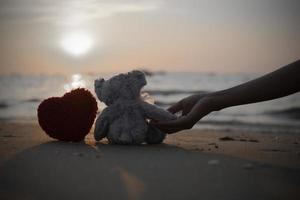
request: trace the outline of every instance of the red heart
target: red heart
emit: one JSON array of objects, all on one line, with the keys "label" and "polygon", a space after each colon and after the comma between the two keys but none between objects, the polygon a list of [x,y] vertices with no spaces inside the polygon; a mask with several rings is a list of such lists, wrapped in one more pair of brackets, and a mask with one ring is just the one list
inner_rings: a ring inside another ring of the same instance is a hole
[{"label": "red heart", "polygon": [[39,105],[38,110],[38,120],[41,127],[50,137],[60,140],[65,141],[82,141],[89,132],[93,124],[94,120],[96,116],[97,109],[97,104],[96,100],[92,94],[88,90],[81,88],[79,88],[65,94],[61,97],[52,97],[45,100]]}]

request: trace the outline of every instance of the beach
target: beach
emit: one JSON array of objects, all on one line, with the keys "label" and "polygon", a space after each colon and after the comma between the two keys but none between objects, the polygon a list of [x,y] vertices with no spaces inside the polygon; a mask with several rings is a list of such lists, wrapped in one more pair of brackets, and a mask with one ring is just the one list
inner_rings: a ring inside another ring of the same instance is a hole
[{"label": "beach", "polygon": [[[190,1],[168,0],[85,0],[42,0],[5,0],[0,2],[0,194],[0,200],[185,200],[300,200],[300,26],[300,1],[225,1],[195,0]],[[183,130],[167,136],[161,144],[120,145],[112,144],[105,138],[96,142],[93,134],[96,125],[96,139],[107,133],[111,143],[139,143],[143,141],[155,143],[162,138],[152,125],[163,131]],[[61,140],[52,138],[42,130]]]},{"label": "beach", "polygon": [[300,199],[300,134],[268,133],[215,130],[203,130],[193,129],[169,135],[162,145],[141,145],[131,146],[109,145],[106,140],[95,142],[92,133],[88,134],[84,142],[74,143],[60,142],[50,138],[43,132],[37,123],[7,122],[0,122],[0,199],[130,199],[134,200],[141,199]]}]

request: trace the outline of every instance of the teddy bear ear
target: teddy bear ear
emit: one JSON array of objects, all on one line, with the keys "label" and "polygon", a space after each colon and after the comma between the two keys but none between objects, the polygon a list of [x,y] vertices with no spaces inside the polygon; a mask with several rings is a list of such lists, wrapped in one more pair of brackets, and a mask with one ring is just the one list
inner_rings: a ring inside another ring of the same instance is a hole
[{"label": "teddy bear ear", "polygon": [[138,70],[134,70],[131,72],[131,76],[132,75],[138,79],[143,80],[145,79],[145,75],[144,72]]},{"label": "teddy bear ear", "polygon": [[135,70],[131,71],[131,75],[132,74],[136,76],[144,76],[145,75],[144,72],[143,72],[139,70]]},{"label": "teddy bear ear", "polygon": [[101,95],[104,83],[105,83],[105,81],[102,77],[101,79],[96,79],[94,82],[94,90],[96,94],[100,101],[102,99],[101,96],[103,95]]},{"label": "teddy bear ear", "polygon": [[94,82],[95,91],[97,88],[97,90],[100,89],[101,90],[105,81],[103,78],[99,78],[101,79],[96,79]]}]

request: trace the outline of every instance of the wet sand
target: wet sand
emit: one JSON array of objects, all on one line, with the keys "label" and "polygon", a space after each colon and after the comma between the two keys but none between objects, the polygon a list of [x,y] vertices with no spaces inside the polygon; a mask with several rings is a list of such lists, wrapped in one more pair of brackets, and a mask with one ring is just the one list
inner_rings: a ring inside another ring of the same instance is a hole
[{"label": "wet sand", "polygon": [[50,138],[34,123],[8,123],[0,122],[0,199],[130,199],[134,200],[141,199],[300,199],[300,135],[275,134],[248,132],[207,131],[191,130],[169,135],[164,144],[131,146],[108,145],[106,140],[96,143],[90,133],[82,143],[67,143],[54,140]]}]

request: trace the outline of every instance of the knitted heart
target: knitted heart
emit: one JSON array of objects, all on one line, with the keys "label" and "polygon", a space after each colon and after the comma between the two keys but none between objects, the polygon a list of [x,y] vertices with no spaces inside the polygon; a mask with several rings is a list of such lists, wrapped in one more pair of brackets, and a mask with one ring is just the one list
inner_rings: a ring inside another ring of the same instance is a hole
[{"label": "knitted heart", "polygon": [[83,140],[90,130],[93,124],[94,120],[96,116],[97,109],[97,103],[95,99],[91,93],[87,89],[79,88],[65,94],[61,97],[52,97],[45,100],[39,105],[38,110],[38,120],[41,127],[50,137],[60,140],[65,141],[79,141]]}]

